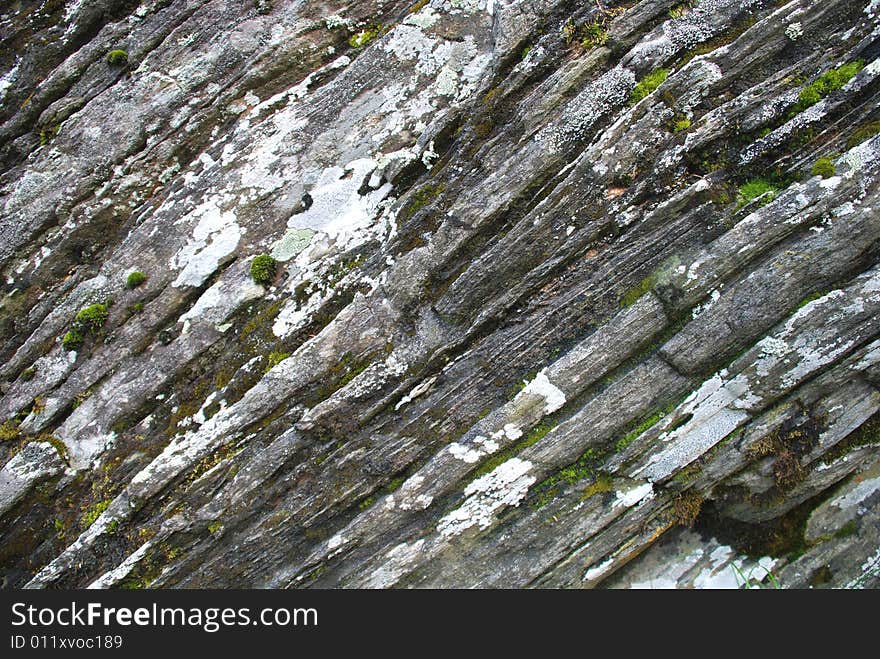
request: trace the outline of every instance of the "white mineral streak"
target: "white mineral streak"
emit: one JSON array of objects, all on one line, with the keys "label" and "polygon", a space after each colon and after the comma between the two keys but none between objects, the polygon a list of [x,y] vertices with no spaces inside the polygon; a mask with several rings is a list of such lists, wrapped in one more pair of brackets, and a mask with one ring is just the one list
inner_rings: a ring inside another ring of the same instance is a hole
[{"label": "white mineral streak", "polygon": [[542,369],[532,381],[527,384],[517,397],[528,395],[535,395],[543,397],[545,401],[544,415],[548,415],[563,407],[566,401],[566,397],[563,391],[554,385],[548,378],[546,374],[546,369]]},{"label": "white mineral streak", "polygon": [[476,479],[465,488],[464,493],[467,498],[462,505],[439,520],[437,529],[441,536],[447,538],[455,536],[474,526],[484,529],[492,524],[495,513],[508,506],[518,506],[530,487],[537,479],[529,473],[533,466],[531,462],[514,457],[501,464],[491,472]]}]

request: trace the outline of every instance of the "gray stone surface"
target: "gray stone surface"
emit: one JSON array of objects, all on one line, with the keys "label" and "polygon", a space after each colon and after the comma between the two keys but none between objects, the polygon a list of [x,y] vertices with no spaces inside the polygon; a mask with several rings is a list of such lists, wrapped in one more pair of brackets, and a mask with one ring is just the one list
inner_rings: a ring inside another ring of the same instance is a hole
[{"label": "gray stone surface", "polygon": [[[880,138],[864,128],[875,122],[880,9],[864,1],[580,3],[470,0],[312,3],[274,0],[268,14],[247,2],[73,0],[63,3],[17,3],[0,11],[0,421],[0,571],[12,587],[767,587],[877,587],[877,462],[880,446]],[[801,90],[826,71],[860,59],[859,73],[807,109],[798,105]],[[61,344],[79,309],[106,303],[109,317],[74,350]],[[250,279],[251,262],[263,252],[277,257],[275,277],[262,285]],[[739,189],[758,178],[773,185],[774,193],[746,200]],[[668,72],[656,91],[630,100],[649,73]],[[811,174],[819,157],[833,159],[832,177]],[[583,38],[592,23],[608,33],[593,46]],[[111,49],[127,51],[125,65],[106,61]],[[147,274],[142,286],[125,286],[133,270]]]}]

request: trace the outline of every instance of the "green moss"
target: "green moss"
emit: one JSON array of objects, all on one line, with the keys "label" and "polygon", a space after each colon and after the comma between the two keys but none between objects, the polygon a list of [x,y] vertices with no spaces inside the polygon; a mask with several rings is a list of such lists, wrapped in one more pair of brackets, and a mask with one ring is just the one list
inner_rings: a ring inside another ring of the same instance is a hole
[{"label": "green moss", "polygon": [[541,508],[552,500],[559,492],[560,487],[575,484],[584,479],[596,477],[596,468],[602,460],[602,455],[594,449],[590,448],[582,454],[577,461],[559,470],[534,487],[536,498],[534,504],[536,508]]},{"label": "green moss", "polygon": [[824,180],[835,175],[835,168],[833,163],[829,157],[821,157],[813,165],[811,169],[811,174],[814,176],[821,176]]},{"label": "green moss", "polygon": [[686,130],[690,128],[691,124],[691,120],[685,117],[680,119],[675,120],[673,124],[672,129],[674,133],[678,133]]},{"label": "green moss", "polygon": [[128,56],[126,51],[119,49],[115,49],[108,52],[106,56],[106,62],[110,65],[120,67],[127,65],[128,61]]},{"label": "green moss", "polygon": [[413,217],[418,211],[427,206],[442,193],[445,187],[444,183],[427,183],[412,195],[404,208],[399,212],[400,219],[407,220]]},{"label": "green moss", "polygon": [[757,198],[767,195],[763,202],[765,204],[772,201],[779,189],[777,185],[763,178],[756,178],[746,182],[738,188],[738,204],[740,207]]},{"label": "green moss", "polygon": [[35,376],[37,371],[35,367],[29,367],[22,372],[19,377],[20,380],[26,382],[32,380]]},{"label": "green moss", "polygon": [[84,337],[78,330],[72,329],[65,334],[62,338],[62,346],[67,351],[73,351],[77,350],[83,345]]},{"label": "green moss", "polygon": [[605,45],[608,41],[609,35],[603,24],[599,22],[595,22],[585,26],[582,30],[582,35],[580,43],[583,48],[591,48]]},{"label": "green moss", "polygon": [[353,48],[363,48],[378,37],[381,33],[383,28],[382,24],[376,24],[372,26],[364,29],[350,37],[348,41],[349,45]]},{"label": "green moss", "polygon": [[141,285],[146,281],[147,277],[143,272],[137,271],[133,271],[128,275],[126,279],[125,286],[128,289],[132,289],[136,288]]},{"label": "green moss", "polygon": [[277,268],[277,263],[273,257],[267,254],[262,254],[255,257],[251,263],[250,274],[254,282],[261,285],[267,285],[272,282],[275,277]]},{"label": "green moss", "polygon": [[832,92],[841,88],[864,67],[864,61],[856,60],[826,72],[814,81],[802,89],[799,95],[798,101],[793,110],[794,115],[799,113],[817,103]]},{"label": "green moss", "polygon": [[874,121],[862,124],[855,129],[848,139],[846,145],[847,149],[850,149],[880,133],[880,121]]},{"label": "green moss", "polygon": [[129,309],[132,315],[140,313],[144,307],[144,302],[138,302],[131,305]]},{"label": "green moss", "polygon": [[223,524],[219,521],[215,521],[208,525],[207,529],[211,534],[215,534],[223,528]]},{"label": "green moss", "polygon": [[658,88],[667,78],[669,74],[669,70],[661,68],[654,71],[645,76],[635,87],[631,93],[630,98],[630,104],[634,105],[645,98]]},{"label": "green moss", "polygon": [[813,301],[822,297],[827,294],[828,291],[822,290],[823,291],[818,291],[807,296],[799,303],[796,309],[800,309],[808,304]]},{"label": "green moss", "polygon": [[12,441],[18,439],[19,435],[19,430],[17,425],[14,420],[8,420],[1,425],[0,426],[0,442],[7,441]]},{"label": "green moss", "polygon": [[68,462],[69,457],[66,445],[57,437],[47,434],[41,434],[32,441],[50,444],[56,451],[59,456],[64,462]]},{"label": "green moss", "polygon": [[40,129],[39,134],[40,145],[44,146],[50,143],[60,132],[60,124],[50,124],[52,125],[45,126]]},{"label": "green moss", "polygon": [[693,2],[684,2],[669,9],[668,14],[671,19],[677,19],[682,18],[693,5]]},{"label": "green moss", "polygon": [[678,403],[672,403],[666,407],[655,412],[646,418],[614,444],[617,452],[625,450],[637,437],[655,425],[672,411]]},{"label": "green moss", "polygon": [[880,444],[880,412],[877,412],[843,440],[839,442],[822,456],[822,460],[824,464],[831,464],[853,450],[866,445]]},{"label": "green moss", "polygon": [[372,506],[375,501],[374,497],[370,496],[365,499],[358,504],[358,508],[362,511],[367,509]]},{"label": "green moss", "polygon": [[391,480],[385,488],[386,492],[391,493],[399,489],[401,485],[405,482],[405,477],[398,477]]},{"label": "green moss", "polygon": [[622,297],[620,301],[620,307],[625,308],[631,306],[640,298],[649,291],[653,289],[659,278],[658,273],[652,273],[626,292]]},{"label": "green moss", "polygon": [[613,490],[613,480],[610,474],[600,472],[596,477],[593,483],[586,487],[581,496],[582,501],[588,499],[598,494],[604,493]]},{"label": "green moss", "polygon": [[273,351],[269,353],[267,359],[267,363],[264,372],[268,372],[282,361],[289,357],[291,353],[279,351]]},{"label": "green moss", "polygon": [[485,139],[489,137],[492,133],[495,127],[494,123],[490,118],[475,125],[474,130],[476,136],[480,139]]},{"label": "green moss", "polygon": [[80,524],[83,529],[84,530],[90,527],[105,510],[109,507],[111,500],[100,501],[94,504],[85,510],[80,519]]},{"label": "green moss", "polygon": [[109,314],[107,306],[104,304],[97,303],[84,308],[79,311],[75,317],[74,321],[79,329],[85,331],[100,329],[107,321]]}]

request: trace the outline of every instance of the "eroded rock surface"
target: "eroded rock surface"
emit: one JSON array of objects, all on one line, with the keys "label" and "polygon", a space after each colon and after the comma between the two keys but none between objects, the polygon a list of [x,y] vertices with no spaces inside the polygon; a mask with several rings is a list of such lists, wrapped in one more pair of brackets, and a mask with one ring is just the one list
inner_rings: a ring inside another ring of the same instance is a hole
[{"label": "eroded rock surface", "polygon": [[[0,562],[6,587],[741,587],[877,587],[880,582],[880,80],[880,4],[873,0],[567,2],[508,0],[318,2],[229,0],[20,0],[0,10],[0,381]],[[267,282],[254,281],[250,264],[263,253],[278,264]],[[89,305],[105,305],[107,319],[75,320]]]}]

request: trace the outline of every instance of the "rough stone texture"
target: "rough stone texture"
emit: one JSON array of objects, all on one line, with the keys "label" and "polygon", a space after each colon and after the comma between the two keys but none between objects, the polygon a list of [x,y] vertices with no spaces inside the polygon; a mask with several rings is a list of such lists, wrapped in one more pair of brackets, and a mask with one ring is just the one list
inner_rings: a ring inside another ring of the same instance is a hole
[{"label": "rough stone texture", "polygon": [[[874,0],[563,2],[555,0],[430,0],[426,2],[274,2],[169,0],[22,0],[0,10],[0,421],[0,563],[6,587],[878,587],[880,578],[880,138],[863,127],[878,121],[880,9]],[[801,89],[830,69],[859,59],[865,65],[855,77],[805,110],[796,107]],[[60,342],[81,307],[111,301],[108,320],[73,351]],[[277,259],[275,278],[264,286],[250,279],[251,261],[265,252]],[[658,67],[670,72],[662,85],[637,103],[628,100],[636,85]],[[737,188],[760,177],[777,191],[748,201]],[[605,44],[584,46],[580,29],[603,24]],[[831,157],[835,171],[828,179],[810,173],[819,157]],[[108,64],[111,49],[126,50],[127,64]],[[140,287],[124,285],[134,270],[148,276]]]}]

